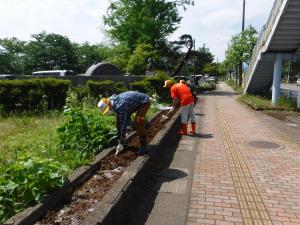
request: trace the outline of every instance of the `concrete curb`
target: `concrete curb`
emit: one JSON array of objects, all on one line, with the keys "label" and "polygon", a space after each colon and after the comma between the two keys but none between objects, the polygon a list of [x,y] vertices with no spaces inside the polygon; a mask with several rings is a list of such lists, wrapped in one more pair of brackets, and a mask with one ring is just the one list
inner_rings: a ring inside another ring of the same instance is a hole
[{"label": "concrete curb", "polygon": [[92,225],[101,224],[105,225],[120,224],[125,224],[131,211],[136,209],[133,206],[138,199],[139,193],[143,192],[144,185],[158,170],[159,163],[163,157],[163,155],[168,155],[173,151],[172,148],[168,148],[168,145],[179,138],[176,132],[176,126],[178,126],[180,121],[180,114],[176,113],[166,125],[166,127],[159,132],[149,144],[149,154],[146,156],[139,156],[127,169],[120,179],[116,182],[111,190],[102,200],[97,206],[94,211],[90,213],[83,222],[82,225]]},{"label": "concrete curb", "polygon": [[[179,113],[177,112],[165,125],[166,127],[159,132],[149,144],[149,154],[146,156],[140,156],[134,161],[130,165],[122,176],[117,180],[112,188],[99,203],[93,212],[88,215],[88,216],[82,224],[121,224],[115,221],[123,220],[126,216],[125,214],[121,216],[120,211],[126,212],[126,208],[123,208],[123,205],[128,205],[138,185],[136,185],[147,179],[152,173],[151,169],[156,163],[152,160],[160,156],[158,154],[162,144],[171,136],[175,133],[173,128],[179,120]],[[32,225],[42,218],[45,212],[59,204],[63,204],[79,185],[86,181],[89,178],[99,169],[101,160],[112,151],[114,151],[115,147],[111,147],[104,150],[96,156],[94,160],[89,165],[85,165],[75,170],[72,174],[68,176],[66,184],[62,187],[58,188],[47,198],[45,202],[29,207],[7,220],[4,225]],[[131,139],[136,132],[132,132],[127,138],[127,141]],[[113,215],[117,215],[117,218],[113,218]]]}]

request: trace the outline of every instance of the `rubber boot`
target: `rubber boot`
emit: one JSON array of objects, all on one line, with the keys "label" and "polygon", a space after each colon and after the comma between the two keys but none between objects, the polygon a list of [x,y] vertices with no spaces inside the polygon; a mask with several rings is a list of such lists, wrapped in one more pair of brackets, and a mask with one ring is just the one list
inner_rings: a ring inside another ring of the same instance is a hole
[{"label": "rubber boot", "polygon": [[145,136],[140,136],[140,146],[141,146],[137,152],[138,155],[142,155],[146,153],[147,153],[147,137]]},{"label": "rubber boot", "polygon": [[196,135],[196,123],[191,123],[191,125],[192,131],[190,133],[194,135],[195,133]]},{"label": "rubber boot", "polygon": [[187,135],[187,124],[181,124],[181,130],[178,132],[177,133],[181,135]]}]

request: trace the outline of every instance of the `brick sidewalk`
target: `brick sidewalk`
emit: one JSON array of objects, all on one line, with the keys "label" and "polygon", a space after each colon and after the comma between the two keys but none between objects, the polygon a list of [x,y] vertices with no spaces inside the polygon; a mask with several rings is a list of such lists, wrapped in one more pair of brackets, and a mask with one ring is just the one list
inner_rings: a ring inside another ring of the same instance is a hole
[{"label": "brick sidewalk", "polygon": [[201,111],[204,115],[204,123],[200,130],[201,135],[197,143],[197,153],[193,177],[190,204],[187,220],[187,224],[191,225],[196,224],[236,225],[249,224],[257,225],[261,224],[292,225],[300,224],[300,145],[290,140],[285,132],[280,134],[280,130],[274,130],[255,112],[236,101],[231,89],[224,84],[220,84],[217,93],[200,98]]}]

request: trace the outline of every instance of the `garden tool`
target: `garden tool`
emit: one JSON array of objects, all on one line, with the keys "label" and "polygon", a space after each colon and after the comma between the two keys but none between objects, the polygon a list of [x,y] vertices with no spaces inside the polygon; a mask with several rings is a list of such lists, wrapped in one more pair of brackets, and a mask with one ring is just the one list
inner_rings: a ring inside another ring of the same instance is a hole
[{"label": "garden tool", "polygon": [[119,143],[121,144],[117,144],[119,145],[117,146],[115,155],[117,156],[120,152],[124,150],[124,148],[123,144]]},{"label": "garden tool", "polygon": [[169,117],[167,116],[175,110],[175,108],[173,105],[168,112],[167,113],[167,114],[162,116],[162,120],[164,121],[168,119]]}]

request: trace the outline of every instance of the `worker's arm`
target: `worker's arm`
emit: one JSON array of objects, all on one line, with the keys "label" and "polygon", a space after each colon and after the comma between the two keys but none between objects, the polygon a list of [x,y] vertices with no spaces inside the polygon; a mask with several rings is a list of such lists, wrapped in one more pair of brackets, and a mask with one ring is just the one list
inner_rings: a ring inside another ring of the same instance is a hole
[{"label": "worker's arm", "polygon": [[180,99],[173,99],[171,108],[167,113],[167,114],[163,116],[164,119],[168,119],[168,116],[177,108],[178,104],[180,101]]}]

